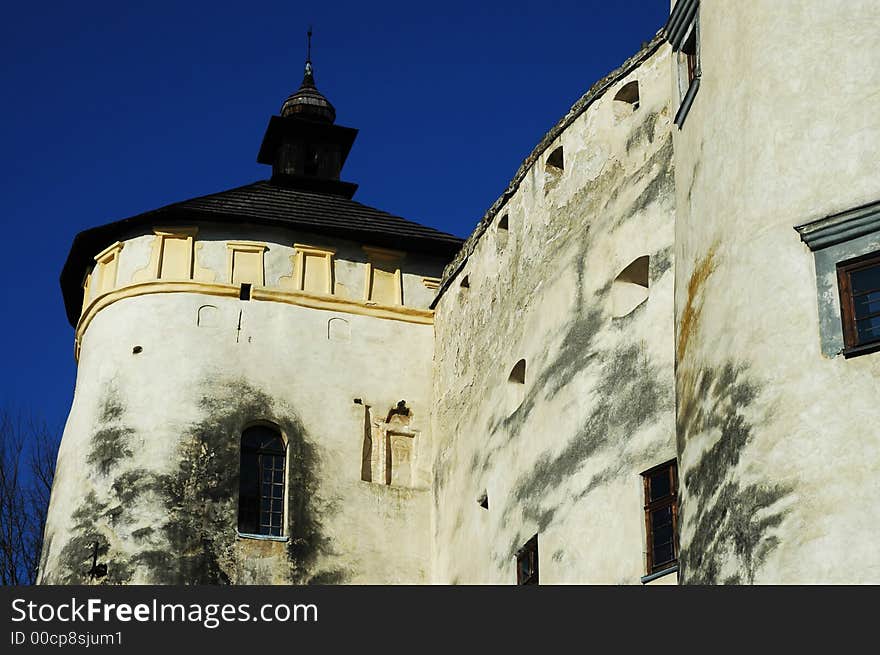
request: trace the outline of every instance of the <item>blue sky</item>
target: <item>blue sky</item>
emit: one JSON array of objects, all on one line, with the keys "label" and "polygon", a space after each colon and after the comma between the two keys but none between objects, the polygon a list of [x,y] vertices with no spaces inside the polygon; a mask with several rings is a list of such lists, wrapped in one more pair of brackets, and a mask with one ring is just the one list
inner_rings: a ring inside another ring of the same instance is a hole
[{"label": "blue sky", "polygon": [[72,348],[73,332],[65,317],[57,278],[76,232],[173,202],[266,178],[270,172],[254,160],[269,117],[301,82],[307,26],[314,25],[313,57],[318,87],[337,108],[337,123],[361,130],[342,177],[360,185],[355,200],[466,237],[540,138],[589,86],[639,49],[666,22],[669,0],[582,0],[578,2],[334,2],[117,2],[8,3],[0,30],[2,105],[0,112],[0,188],[6,244],[2,257],[5,346],[2,406],[30,409],[62,425],[72,400],[76,371]]}]

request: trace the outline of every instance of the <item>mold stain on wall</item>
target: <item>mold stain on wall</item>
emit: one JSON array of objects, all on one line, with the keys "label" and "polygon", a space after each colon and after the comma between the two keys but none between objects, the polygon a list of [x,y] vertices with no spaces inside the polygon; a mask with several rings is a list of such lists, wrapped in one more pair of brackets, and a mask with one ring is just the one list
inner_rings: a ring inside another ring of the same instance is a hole
[{"label": "mold stain on wall", "polygon": [[[321,568],[322,556],[331,551],[330,541],[322,534],[322,516],[328,506],[319,499],[317,484],[318,455],[295,412],[243,380],[216,382],[203,390],[199,404],[204,418],[184,428],[177,446],[168,447],[169,470],[150,469],[135,465],[139,456],[129,447],[118,448],[134,431],[125,427],[125,409],[115,392],[107,396],[87,461],[94,467],[90,474],[92,483],[96,474],[110,476],[110,494],[102,499],[92,490],[74,512],[75,526],[61,553],[61,573],[47,582],[122,584],[133,579],[162,584],[227,584],[249,579],[265,579],[265,571],[248,571],[247,558],[235,557],[237,540],[246,554],[249,547],[260,548],[263,543],[237,538],[239,442],[242,429],[258,420],[275,424],[287,438],[289,463],[287,544],[271,564],[272,576],[294,583],[345,581],[348,572],[339,568]],[[107,572],[97,578],[91,573],[94,556]],[[122,531],[124,526],[137,526],[129,534]],[[107,448],[110,441],[117,449]]]}]

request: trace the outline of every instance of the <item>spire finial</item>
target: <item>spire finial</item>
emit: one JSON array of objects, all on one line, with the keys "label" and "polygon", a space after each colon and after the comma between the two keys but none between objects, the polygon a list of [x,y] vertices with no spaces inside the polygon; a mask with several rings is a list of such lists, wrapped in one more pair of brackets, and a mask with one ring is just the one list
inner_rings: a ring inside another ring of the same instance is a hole
[{"label": "spire finial", "polygon": [[307,56],[305,64],[305,72],[302,87],[314,87],[313,67],[311,61],[311,52],[312,26],[310,25],[307,32]]},{"label": "spire finial", "polygon": [[311,42],[313,34],[312,26],[310,24],[307,31],[307,54],[303,79],[299,89],[288,97],[282,106],[281,113],[282,117],[295,116],[315,121],[333,123],[335,119],[335,110],[332,105],[317,89],[315,83],[313,66],[311,60]]}]

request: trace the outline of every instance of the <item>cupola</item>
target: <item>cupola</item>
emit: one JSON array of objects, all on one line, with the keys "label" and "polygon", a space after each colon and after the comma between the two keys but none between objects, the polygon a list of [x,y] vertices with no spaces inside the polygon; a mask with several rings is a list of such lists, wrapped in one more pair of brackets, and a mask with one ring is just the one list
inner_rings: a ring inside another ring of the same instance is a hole
[{"label": "cupola", "polygon": [[356,184],[340,181],[340,173],[357,133],[356,129],[335,125],[336,111],[327,98],[317,89],[311,55],[311,29],[308,33],[309,43],[303,80],[298,90],[291,94],[283,103],[279,115],[271,117],[257,158],[258,162],[272,166],[272,183],[311,192],[351,198],[357,188]]}]

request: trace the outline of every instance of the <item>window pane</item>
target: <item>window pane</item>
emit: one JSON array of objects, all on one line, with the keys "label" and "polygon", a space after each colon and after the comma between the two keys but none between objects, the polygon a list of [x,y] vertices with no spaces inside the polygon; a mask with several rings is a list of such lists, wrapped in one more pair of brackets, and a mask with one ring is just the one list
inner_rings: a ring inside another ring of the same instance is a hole
[{"label": "window pane", "polygon": [[653,501],[666,496],[670,495],[671,491],[670,470],[666,468],[650,476],[650,500]]},{"label": "window pane", "polygon": [[856,321],[859,341],[869,341],[874,339],[880,337],[880,315],[873,317]]},{"label": "window pane", "polygon": [[239,515],[238,530],[245,533],[255,533],[257,529],[257,514],[259,506],[258,456],[256,451],[247,448],[243,440],[240,461],[239,499]]},{"label": "window pane", "polygon": [[674,559],[674,551],[672,542],[669,542],[665,544],[655,545],[652,554],[652,562],[655,567],[669,562]]},{"label": "window pane", "polygon": [[652,528],[655,532],[659,528],[667,524],[671,525],[672,521],[672,506],[668,506],[663,508],[658,509],[651,512],[651,518]]},{"label": "window pane", "polygon": [[855,313],[857,318],[864,317],[874,313],[880,312],[880,291],[877,291],[853,297]]},{"label": "window pane", "polygon": [[654,529],[653,536],[655,547],[658,545],[671,542],[673,538],[673,525],[670,523],[658,528]]},{"label": "window pane", "polygon": [[875,266],[868,268],[850,272],[851,285],[853,293],[856,293],[880,289],[880,266]]}]

